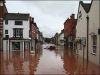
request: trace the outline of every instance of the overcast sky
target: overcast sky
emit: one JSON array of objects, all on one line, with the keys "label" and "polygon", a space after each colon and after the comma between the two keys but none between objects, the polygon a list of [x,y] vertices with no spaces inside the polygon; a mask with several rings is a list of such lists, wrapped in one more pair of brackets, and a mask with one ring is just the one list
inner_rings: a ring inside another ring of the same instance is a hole
[{"label": "overcast sky", "polygon": [[79,1],[6,1],[6,5],[9,13],[19,13],[17,12],[22,13],[30,13],[31,16],[35,18],[34,19],[37,24],[37,27],[38,25],[40,31],[43,32],[43,36],[46,37],[50,37],[55,36],[53,35],[57,32],[59,33],[64,27],[63,23],[64,23],[67,18],[70,17],[71,14],[73,13],[77,14],[75,15],[77,16]]}]

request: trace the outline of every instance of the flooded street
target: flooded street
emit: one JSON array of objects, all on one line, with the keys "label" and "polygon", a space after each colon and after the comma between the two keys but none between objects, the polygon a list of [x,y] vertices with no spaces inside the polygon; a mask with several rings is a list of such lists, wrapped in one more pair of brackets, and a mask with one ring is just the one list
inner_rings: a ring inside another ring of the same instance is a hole
[{"label": "flooded street", "polygon": [[84,60],[69,49],[65,49],[62,47],[56,46],[58,47],[54,50],[44,49],[47,45],[43,45],[42,49],[38,50],[34,53],[30,53],[29,51],[21,52],[17,51],[9,52],[0,52],[0,74],[28,74],[28,75],[33,74],[35,75],[40,74],[61,74],[65,75],[66,73],[66,75],[70,74],[72,75],[79,74],[77,75],[84,74],[98,74],[96,75],[100,74],[99,69],[99,67],[94,64],[93,64],[89,62],[87,63],[85,59]]}]

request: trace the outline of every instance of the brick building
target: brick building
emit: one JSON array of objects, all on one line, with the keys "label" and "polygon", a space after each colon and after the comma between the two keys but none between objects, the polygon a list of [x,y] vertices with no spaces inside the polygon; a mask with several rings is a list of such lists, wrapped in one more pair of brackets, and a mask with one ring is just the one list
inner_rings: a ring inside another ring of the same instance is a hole
[{"label": "brick building", "polygon": [[30,17],[30,33],[31,41],[32,49],[30,50],[35,50],[36,49],[36,45],[37,39],[38,29],[37,25],[34,21],[34,18]]},{"label": "brick building", "polygon": [[3,18],[5,13],[8,13],[7,9],[5,5],[5,1],[4,0],[0,0],[0,50],[4,49],[1,47],[3,47],[2,43],[3,44],[2,40],[3,38]]},{"label": "brick building", "polygon": [[68,48],[69,47],[73,48],[74,42],[76,35],[76,22],[75,15],[73,13],[70,17],[70,18],[67,19],[64,24],[64,34],[65,44]]},{"label": "brick building", "polygon": [[31,43],[31,48],[32,46],[31,50],[33,51],[37,49],[40,45],[38,44],[42,44],[43,40],[43,36],[41,31],[40,33],[38,26],[37,28],[37,24],[34,22],[34,18],[30,17],[30,31]]}]

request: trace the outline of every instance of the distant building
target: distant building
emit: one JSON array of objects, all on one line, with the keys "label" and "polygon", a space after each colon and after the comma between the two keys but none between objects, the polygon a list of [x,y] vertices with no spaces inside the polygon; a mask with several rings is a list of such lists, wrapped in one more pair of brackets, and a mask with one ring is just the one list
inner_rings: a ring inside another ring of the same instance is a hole
[{"label": "distant building", "polygon": [[60,34],[59,32],[58,39],[58,45],[63,46],[64,46],[64,29],[60,31],[62,32]]},{"label": "distant building", "polygon": [[3,41],[2,43],[3,35],[3,22],[4,14],[9,12],[7,10],[7,9],[5,5],[5,0],[0,0],[0,50],[3,50]]},{"label": "distant building", "polygon": [[30,40],[31,42],[31,38],[29,36],[30,25],[29,14],[26,14],[22,13],[24,14],[18,13],[7,13],[4,18],[3,24],[4,22],[3,26],[4,24],[3,29],[4,27],[3,32],[3,50],[13,51],[16,50],[24,51],[25,50],[29,50],[31,45]]},{"label": "distant building", "polygon": [[57,45],[58,45],[58,36],[59,36],[57,32],[54,36],[54,44]]},{"label": "distant building", "polygon": [[76,35],[76,22],[75,15],[73,13],[70,17],[70,18],[67,19],[64,23],[64,33],[65,45],[68,47],[73,48],[74,44],[74,42]]}]

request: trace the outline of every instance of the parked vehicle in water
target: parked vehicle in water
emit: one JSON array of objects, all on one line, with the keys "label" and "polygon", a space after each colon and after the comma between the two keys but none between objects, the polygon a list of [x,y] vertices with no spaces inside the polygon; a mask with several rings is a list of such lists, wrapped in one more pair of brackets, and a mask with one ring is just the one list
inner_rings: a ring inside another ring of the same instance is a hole
[{"label": "parked vehicle in water", "polygon": [[49,44],[45,45],[44,49],[50,49],[51,50],[56,49],[56,46],[53,44]]}]

